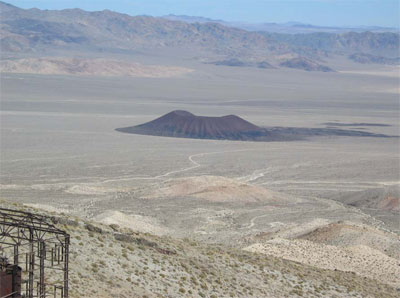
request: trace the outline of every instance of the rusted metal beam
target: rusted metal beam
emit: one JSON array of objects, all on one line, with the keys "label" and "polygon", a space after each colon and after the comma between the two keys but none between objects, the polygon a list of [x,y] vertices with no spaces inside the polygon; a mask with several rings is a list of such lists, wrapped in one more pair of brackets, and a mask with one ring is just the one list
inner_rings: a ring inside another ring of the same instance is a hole
[{"label": "rusted metal beam", "polygon": [[[23,211],[15,210],[4,208],[0,208],[0,251],[1,255],[7,254],[8,260],[13,262],[17,267],[23,255],[25,255],[25,268],[28,278],[25,283],[26,287],[22,292],[23,296],[29,298],[37,297],[44,298],[48,297],[52,287],[54,287],[54,295],[59,294],[57,297],[68,298],[69,294],[69,264],[70,236],[64,231],[59,229],[52,224],[51,218]],[[59,281],[53,284],[46,283],[47,278],[46,275],[47,271],[53,274],[61,274]],[[9,297],[21,297],[20,294],[14,294]]]}]

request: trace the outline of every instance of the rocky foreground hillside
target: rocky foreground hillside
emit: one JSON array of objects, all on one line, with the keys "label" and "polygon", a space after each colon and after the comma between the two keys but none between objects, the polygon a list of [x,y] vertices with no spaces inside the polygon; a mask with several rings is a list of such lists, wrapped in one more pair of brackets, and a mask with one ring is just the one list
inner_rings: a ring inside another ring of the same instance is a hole
[{"label": "rocky foreground hillside", "polygon": [[141,233],[114,225],[109,226],[92,223],[80,218],[46,212],[2,200],[1,205],[10,208],[27,210],[51,216],[51,220],[59,227],[66,230],[71,234],[72,250],[70,258],[70,279],[71,297],[302,297],[396,297],[397,293],[396,289],[388,285],[349,272],[321,269],[274,257],[215,245],[207,245],[185,239],[181,240]]}]

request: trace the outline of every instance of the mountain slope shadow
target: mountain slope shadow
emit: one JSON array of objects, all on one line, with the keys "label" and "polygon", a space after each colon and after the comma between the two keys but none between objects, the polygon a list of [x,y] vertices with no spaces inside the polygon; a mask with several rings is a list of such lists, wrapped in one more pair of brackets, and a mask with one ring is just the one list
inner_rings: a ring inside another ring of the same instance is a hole
[{"label": "mountain slope shadow", "polygon": [[318,136],[353,136],[376,137],[391,137],[383,134],[376,134],[363,131],[325,128],[307,128],[285,127],[261,127],[253,124],[235,115],[230,115],[218,117],[198,116],[186,111],[180,110],[175,110],[149,122],[135,126],[121,128],[117,128],[116,131],[127,133],[145,135],[186,138],[222,140],[253,141],[285,141],[300,140],[307,137]]}]

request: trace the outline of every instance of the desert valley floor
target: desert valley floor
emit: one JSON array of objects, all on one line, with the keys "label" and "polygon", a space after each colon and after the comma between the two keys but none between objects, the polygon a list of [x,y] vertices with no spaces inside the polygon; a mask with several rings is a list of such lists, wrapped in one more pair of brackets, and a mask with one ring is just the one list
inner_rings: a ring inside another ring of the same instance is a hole
[{"label": "desert valley floor", "polygon": [[135,78],[18,74],[3,73],[1,79],[1,199],[86,218],[106,224],[116,224],[152,234],[194,239],[269,254],[326,269],[350,271],[398,287],[400,247],[399,236],[399,138],[343,137],[315,137],[300,141],[280,142],[247,142],[172,138],[119,133],[114,129],[144,123],[173,110],[186,110],[199,115],[217,116],[235,114],[260,126],[321,127],[330,126],[399,136],[398,68],[386,66],[380,69],[351,65],[331,74],[279,69],[272,70],[223,67],[208,65],[185,65],[197,70],[176,78]]}]

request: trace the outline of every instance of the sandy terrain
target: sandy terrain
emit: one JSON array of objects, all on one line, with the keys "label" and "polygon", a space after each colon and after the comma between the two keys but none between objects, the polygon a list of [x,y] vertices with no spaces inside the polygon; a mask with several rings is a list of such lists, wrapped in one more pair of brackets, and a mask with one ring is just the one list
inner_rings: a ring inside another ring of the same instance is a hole
[{"label": "sandy terrain", "polygon": [[256,186],[245,183],[239,182],[236,180],[223,177],[211,176],[198,176],[196,177],[190,177],[168,180],[162,183],[146,189],[147,195],[143,196],[143,198],[165,198],[180,197],[201,199],[212,202],[228,202],[249,203],[253,202],[276,203],[280,203],[282,204],[289,201],[283,196],[270,191],[263,187]]},{"label": "sandy terrain", "polygon": [[144,65],[137,63],[118,60],[102,59],[64,58],[30,58],[11,60],[4,60],[0,61],[0,71],[6,73],[27,73],[36,74],[59,75],[85,75],[108,76],[127,76],[153,78],[170,77],[183,75],[192,71],[191,69],[180,67],[152,65]]},{"label": "sandy terrain", "polygon": [[281,226],[274,232],[261,234],[251,239],[255,243],[245,248],[245,250],[276,256],[321,268],[353,272],[363,276],[369,277],[394,286],[399,286],[400,238],[397,234],[379,229],[363,224],[356,224],[351,221],[330,223],[325,219],[315,219],[306,223],[295,226]]},{"label": "sandy terrain", "polygon": [[363,245],[353,246],[342,248],[336,246],[317,244],[307,240],[292,240],[276,238],[265,243],[256,243],[244,249],[246,250],[271,255],[299,262],[320,268],[335,270],[355,272],[360,275],[368,277],[398,287],[400,284],[398,277],[400,275],[399,260],[387,256],[379,251]]},{"label": "sandy terrain", "polygon": [[148,233],[160,236],[163,235],[168,234],[168,229],[157,221],[157,219],[145,216],[138,215],[134,214],[132,215],[128,215],[118,211],[107,211],[101,214],[100,214],[93,218],[93,220],[107,225],[116,225],[122,228],[132,229],[137,232]]},{"label": "sandy terrain", "polygon": [[382,76],[399,78],[400,74],[400,67],[398,66],[387,66],[383,69],[372,70],[353,70],[341,71],[341,73],[348,74],[359,74],[373,76]]},{"label": "sandy terrain", "polygon": [[333,245],[342,247],[363,246],[367,246],[379,251],[393,258],[400,259],[400,239],[397,234],[370,227],[366,225],[356,225],[351,222],[341,222],[339,223],[333,223],[319,226],[308,233],[303,233],[303,235],[297,236],[298,238],[312,241],[317,243]]}]

